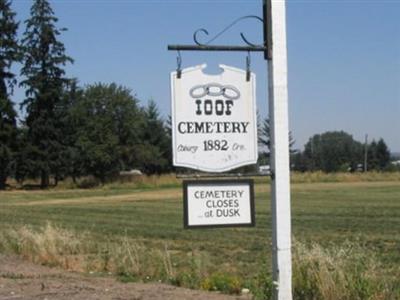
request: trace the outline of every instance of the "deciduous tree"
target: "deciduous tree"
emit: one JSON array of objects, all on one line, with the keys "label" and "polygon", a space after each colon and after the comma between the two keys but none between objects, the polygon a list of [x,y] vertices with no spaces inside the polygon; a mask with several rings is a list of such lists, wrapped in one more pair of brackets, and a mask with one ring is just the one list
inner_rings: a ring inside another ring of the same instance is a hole
[{"label": "deciduous tree", "polygon": [[77,152],[73,160],[73,164],[82,170],[82,174],[89,174],[94,176],[104,183],[109,178],[117,174],[120,170],[133,168],[137,163],[135,152],[136,151],[140,133],[139,129],[143,120],[143,116],[138,106],[137,99],[132,95],[130,90],[124,87],[113,84],[103,84],[100,83],[88,86],[84,89],[83,94],[71,110],[71,118],[76,131],[75,147]]},{"label": "deciduous tree", "polygon": [[326,132],[322,134],[317,134],[310,138],[305,147],[304,153],[306,162],[308,161],[310,170],[321,170],[326,172],[345,171],[349,169],[356,169],[357,165],[361,163],[363,158],[363,147],[361,143],[357,141],[355,141],[351,135],[343,131],[335,131],[331,132]]}]

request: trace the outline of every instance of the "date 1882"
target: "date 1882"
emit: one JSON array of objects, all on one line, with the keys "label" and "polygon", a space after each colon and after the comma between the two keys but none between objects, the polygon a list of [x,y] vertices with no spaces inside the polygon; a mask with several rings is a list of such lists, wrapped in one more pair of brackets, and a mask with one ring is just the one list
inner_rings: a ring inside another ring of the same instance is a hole
[{"label": "date 1882", "polygon": [[204,146],[204,151],[226,151],[229,149],[228,142],[227,140],[206,140],[203,142]]}]

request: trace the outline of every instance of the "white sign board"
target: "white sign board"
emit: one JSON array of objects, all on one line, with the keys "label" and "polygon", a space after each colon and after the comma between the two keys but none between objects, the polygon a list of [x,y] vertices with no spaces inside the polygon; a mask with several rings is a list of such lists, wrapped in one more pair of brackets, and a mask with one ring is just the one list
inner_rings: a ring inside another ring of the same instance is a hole
[{"label": "white sign board", "polygon": [[223,172],[242,166],[256,163],[258,157],[257,142],[257,133],[255,87],[255,75],[251,72],[250,81],[246,81],[246,71],[223,65],[219,65],[223,72],[217,75],[211,75],[203,73],[204,65],[200,65],[182,70],[181,78],[177,78],[177,72],[172,72],[171,76],[172,110],[171,108],[172,124],[173,160],[174,166],[180,166],[210,172]]},{"label": "white sign board", "polygon": [[252,180],[219,180],[215,181],[184,181],[184,224],[185,228],[202,227],[216,227],[239,226],[254,226],[255,222],[254,215],[254,189]]}]

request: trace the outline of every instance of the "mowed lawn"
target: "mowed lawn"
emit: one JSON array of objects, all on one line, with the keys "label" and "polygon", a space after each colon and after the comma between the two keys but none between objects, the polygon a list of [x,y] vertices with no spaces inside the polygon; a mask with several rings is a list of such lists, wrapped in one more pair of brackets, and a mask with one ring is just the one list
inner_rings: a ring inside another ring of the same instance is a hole
[{"label": "mowed lawn", "polygon": [[[205,253],[212,264],[227,266],[244,277],[259,271],[262,262],[269,264],[271,249],[271,230],[270,191],[268,183],[256,183],[256,228],[203,229],[183,230],[182,193],[181,188],[131,189],[125,187],[84,190],[14,191],[0,192],[0,231],[23,225],[42,226],[48,222],[78,232],[85,232],[98,241],[111,242],[122,237],[128,237],[148,247],[164,249],[165,245],[178,256],[184,257],[193,250]],[[304,243],[316,242],[325,247],[342,244],[349,241],[363,246],[375,252],[392,272],[400,269],[392,267],[400,266],[400,182],[357,182],[355,183],[312,183],[292,184],[292,220],[293,238]]]}]

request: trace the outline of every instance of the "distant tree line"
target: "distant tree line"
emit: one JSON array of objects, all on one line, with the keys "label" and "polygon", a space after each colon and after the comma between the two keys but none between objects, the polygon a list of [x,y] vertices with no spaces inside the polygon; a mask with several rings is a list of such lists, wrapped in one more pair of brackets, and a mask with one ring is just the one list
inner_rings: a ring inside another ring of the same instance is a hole
[{"label": "distant tree line", "polygon": [[[356,141],[351,135],[343,131],[332,131],[312,136],[305,145],[303,151],[293,149],[295,141],[290,131],[289,134],[289,140],[291,169],[297,171],[305,172],[306,171],[322,171],[326,172],[351,171],[358,171],[371,170],[382,171],[390,169],[390,152],[385,142],[382,138],[377,141],[373,140],[372,142],[367,144]],[[267,149],[263,151],[261,156],[265,163],[268,163],[269,159],[270,138],[269,133],[269,120],[267,119],[262,124],[259,131],[259,144]]]},{"label": "distant tree line", "polygon": [[390,152],[386,144],[382,138],[377,141],[373,140],[372,142],[367,144],[354,140],[351,135],[343,131],[334,131],[321,134],[317,134],[311,137],[306,144],[303,152],[299,152],[292,156],[293,169],[301,171],[309,171],[320,170],[326,172],[351,171],[360,171],[369,170],[382,171],[387,170],[390,166]]},{"label": "distant tree line", "polygon": [[[0,0],[0,189],[5,189],[7,178],[11,176],[21,183],[28,178],[39,178],[41,187],[45,188],[67,177],[71,177],[75,181],[80,177],[91,175],[103,182],[125,170],[138,169],[147,174],[152,174],[173,171],[171,145],[171,127],[170,120],[163,120],[154,101],[150,101],[144,108],[130,89],[114,84],[99,83],[82,87],[78,83],[77,79],[67,77],[65,71],[66,64],[73,63],[59,37],[64,30],[57,27],[57,19],[47,0],[33,0],[29,18],[24,22],[25,30],[21,40],[17,40],[17,31],[20,24],[15,19],[10,0]],[[344,132],[327,132],[310,138],[303,151],[293,150],[294,140],[289,132],[289,142],[292,168],[301,171],[323,170],[327,172],[355,170],[365,161],[365,146]],[[368,169],[383,170],[389,165],[389,152],[384,141],[380,140],[367,145]],[[260,164],[267,164],[269,159],[269,119],[260,122],[259,141],[263,150],[260,156]],[[25,111],[24,117],[19,119],[11,99],[14,88],[17,84],[25,89],[25,97],[20,106]],[[20,65],[20,83],[13,72],[16,64]]]}]

